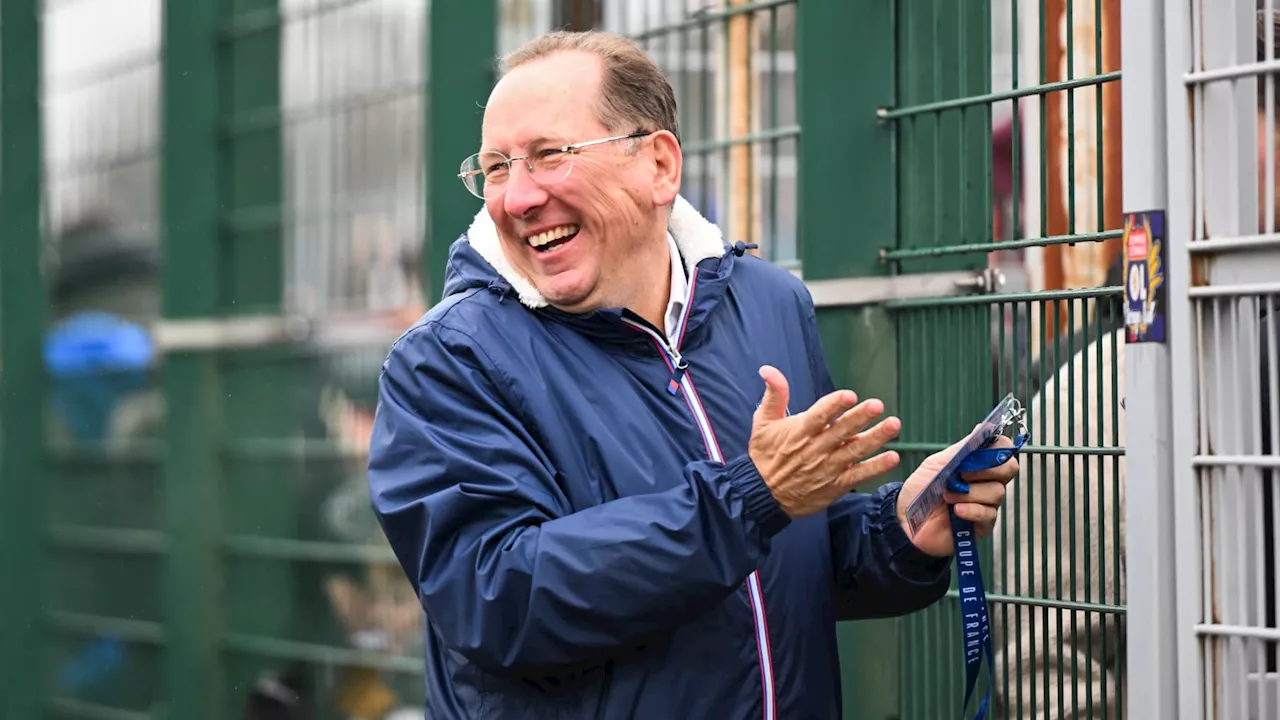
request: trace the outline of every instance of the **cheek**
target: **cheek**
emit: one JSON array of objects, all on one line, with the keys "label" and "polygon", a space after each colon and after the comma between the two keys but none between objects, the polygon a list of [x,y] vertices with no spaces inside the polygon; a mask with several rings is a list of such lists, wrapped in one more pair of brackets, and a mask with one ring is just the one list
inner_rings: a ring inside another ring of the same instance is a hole
[{"label": "cheek", "polygon": [[593,173],[583,172],[572,190],[574,196],[570,202],[591,224],[612,229],[610,235],[620,229],[636,225],[639,221],[638,203],[631,183],[619,173],[611,173],[602,168],[592,168]]}]

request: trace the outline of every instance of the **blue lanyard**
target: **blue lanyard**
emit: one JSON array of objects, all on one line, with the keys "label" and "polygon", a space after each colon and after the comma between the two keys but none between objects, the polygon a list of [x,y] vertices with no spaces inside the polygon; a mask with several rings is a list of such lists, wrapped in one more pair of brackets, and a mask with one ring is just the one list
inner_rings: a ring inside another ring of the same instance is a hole
[{"label": "blue lanyard", "polygon": [[[966,689],[961,718],[966,714],[985,654],[989,680],[986,695],[979,705],[974,720],[984,720],[990,701],[992,681],[994,677],[994,653],[992,648],[987,600],[977,550],[977,543],[972,522],[955,515],[954,506],[949,506],[949,512],[955,547],[955,554],[959,580],[960,609],[963,633],[966,671]],[[1029,434],[1024,428],[1010,448],[978,448],[963,459],[957,469],[947,481],[947,489],[954,493],[967,494],[970,487],[960,477],[961,472],[969,473],[995,468],[1010,460],[1026,444]]]}]

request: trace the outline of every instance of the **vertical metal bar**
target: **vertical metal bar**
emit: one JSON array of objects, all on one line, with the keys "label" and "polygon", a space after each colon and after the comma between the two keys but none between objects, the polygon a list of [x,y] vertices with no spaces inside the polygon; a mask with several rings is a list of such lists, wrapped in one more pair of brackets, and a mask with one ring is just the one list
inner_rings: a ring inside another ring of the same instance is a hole
[{"label": "vertical metal bar", "polygon": [[[1043,595],[1048,599],[1049,577],[1049,520],[1047,499],[1049,490],[1047,478],[1047,457],[1041,453],[1038,464],[1040,489],[1042,498],[1039,504],[1040,514],[1040,555],[1037,563],[1040,569],[1040,588]],[[1047,336],[1044,331],[1047,316],[1050,305],[1049,301],[1038,302],[1041,333],[1041,347],[1037,356],[1040,378],[1046,378],[1046,358]],[[1049,632],[1050,622],[1050,609],[1046,606],[1041,609],[1040,635],[1039,639],[1043,644],[1041,657],[1051,657]],[[1042,676],[1043,687],[1040,695],[1034,696],[1036,701],[1043,702],[1043,713],[1050,714],[1051,701],[1050,673],[1046,672]],[[1048,394],[1041,392],[1038,415],[1040,423],[1038,437],[1047,438],[1047,412]],[[1032,715],[1037,711],[1033,702]]]},{"label": "vertical metal bar", "polygon": [[[1026,501],[1015,506],[1015,538],[1034,537],[1034,511],[1035,465],[1032,459],[1027,461],[1020,477],[1016,481],[1022,483],[1021,493],[1025,493]],[[1026,547],[1020,540],[1015,547],[1015,587],[1018,593],[1030,595],[1035,587],[1031,561],[1035,557],[1034,548]],[[1027,350],[1024,354],[1023,365],[1023,377],[1027,379],[1026,388],[1020,397],[1026,397],[1027,405],[1031,408],[1030,386],[1033,369],[1032,365],[1034,353],[1032,332],[1033,304],[1028,300],[1023,306],[1025,320],[1023,335]],[[1014,713],[1025,707],[1023,697],[1025,691],[1029,698],[1034,698],[1037,684],[1035,672],[1028,673],[1029,683],[1022,682],[1022,674],[1019,670],[1015,704],[1011,707]],[[1035,620],[1033,612],[1017,612],[1016,630],[1015,658],[1023,658],[1024,617],[1028,631],[1034,626]],[[1023,555],[1025,551],[1028,561],[1027,578],[1023,578]],[[1018,527],[1024,521],[1027,529],[1025,536]]]},{"label": "vertical metal bar", "polygon": [[[1276,180],[1275,173],[1275,77],[1275,73],[1266,73],[1264,77],[1264,104],[1265,170],[1264,183],[1265,193],[1264,198],[1265,206],[1264,225],[1259,229],[1259,233],[1276,232],[1275,199]],[[1265,28],[1263,61],[1271,61],[1275,58],[1274,0],[1265,0],[1264,7]]]},{"label": "vertical metal bar", "polygon": [[[1268,295],[1267,299],[1266,324],[1267,346],[1266,351],[1268,360],[1267,367],[1261,371],[1267,373],[1269,392],[1269,406],[1266,410],[1269,423],[1269,447],[1271,454],[1280,453],[1280,388],[1277,382],[1280,377],[1280,369],[1278,365],[1276,332],[1280,329],[1276,321],[1277,295]],[[1268,483],[1271,496],[1271,555],[1273,563],[1280,562],[1280,533],[1275,524],[1280,517],[1280,494],[1276,485],[1277,472],[1273,470],[1264,474],[1263,482]],[[1275,641],[1269,641],[1263,670],[1265,697],[1272,698],[1271,682],[1265,680],[1278,648]],[[1272,572],[1272,617],[1280,620],[1280,573]],[[1259,714],[1264,717],[1270,715],[1265,704]],[[1265,573],[1262,577],[1265,583]],[[1280,698],[1276,698],[1279,705]]]},{"label": "vertical metal bar", "polygon": [[480,207],[477,200],[468,194],[456,177],[461,160],[479,146],[483,103],[495,80],[493,63],[496,50],[497,0],[472,0],[468,2],[437,2],[431,4],[424,54],[428,87],[426,97],[427,121],[422,124],[428,178],[425,188],[428,223],[423,256],[425,264],[423,287],[429,304],[434,304],[441,296],[449,249],[455,239],[464,232]]},{"label": "vertical metal bar", "polygon": [[[876,109],[896,105],[897,64],[903,57],[895,51],[895,2],[865,4],[833,2],[800,2],[794,5],[797,29],[797,111],[803,134],[799,143],[798,250],[806,280],[883,275],[889,270],[878,258],[887,237],[897,240],[897,184],[884,179],[894,177],[895,128],[877,119]],[[875,387],[890,414],[899,412],[898,345],[910,341],[899,333],[895,318],[882,308],[821,308],[817,319],[828,357],[843,359],[832,363],[834,382],[843,387]],[[843,682],[843,716],[876,720],[901,717],[899,628],[907,622],[873,622],[842,625],[838,634]],[[863,231],[856,242],[847,241],[848,217],[856,216]],[[859,172],[850,173],[847,161],[858,157]],[[835,68],[859,68],[853,73],[826,72]]]},{"label": "vertical metal bar", "polygon": [[[1173,618],[1159,618],[1142,610],[1128,613],[1129,648],[1145,642],[1151,653],[1142,659],[1129,655],[1129,696],[1143,698],[1142,712],[1150,711],[1151,716],[1192,720],[1203,717],[1199,641],[1193,629],[1201,614],[1200,570],[1201,534],[1196,472],[1190,463],[1198,443],[1194,324],[1188,292],[1192,268],[1186,248],[1192,237],[1194,211],[1192,123],[1182,74],[1192,69],[1191,24],[1196,12],[1163,12],[1162,3],[1145,0],[1122,4],[1122,27],[1162,28],[1137,41],[1122,43],[1122,60],[1127,78],[1142,70],[1136,51],[1148,41],[1165,46],[1163,52],[1150,53],[1164,62],[1151,69],[1147,81],[1123,83],[1124,110],[1125,198],[1134,203],[1143,196],[1130,199],[1129,183],[1135,183],[1134,192],[1165,191],[1162,204],[1167,206],[1169,341],[1167,353],[1153,347],[1130,349],[1126,413],[1139,417],[1152,411],[1128,405],[1138,399],[1137,390],[1170,398],[1163,413],[1146,417],[1169,418],[1164,453],[1156,456],[1156,464],[1134,463],[1126,466],[1130,486],[1149,493],[1155,478],[1166,478],[1159,486],[1165,490],[1152,497],[1155,511],[1149,517],[1165,519],[1166,527],[1149,527],[1128,517],[1128,549],[1132,556],[1156,548],[1155,562],[1127,565],[1130,608],[1154,607]],[[1154,352],[1169,381],[1155,387],[1134,385],[1144,355],[1149,359]],[[1162,137],[1129,131],[1132,114],[1144,111],[1165,119]],[[1150,144],[1148,165],[1127,163],[1133,144]],[[1126,428],[1128,446],[1133,454],[1156,438],[1138,436],[1136,426]],[[1136,169],[1151,173],[1150,182],[1137,183]],[[1145,603],[1135,604],[1135,584],[1146,585],[1137,597]],[[1167,566],[1170,552],[1177,558],[1173,568]],[[1146,485],[1133,486],[1134,478],[1146,479]],[[1163,565],[1165,576],[1150,576]],[[1152,98],[1141,93],[1161,93]]]},{"label": "vertical metal bar", "polygon": [[[227,716],[222,704],[224,670],[218,641],[221,633],[221,563],[216,550],[220,525],[218,507],[220,390],[218,364],[212,355],[188,352],[167,355],[163,381],[166,407],[181,409],[168,414],[165,430],[163,527],[168,537],[163,583],[167,643],[164,668],[167,715],[192,720],[218,720]],[[161,159],[162,309],[166,319],[211,317],[219,312],[223,262],[218,220],[226,181],[218,139],[222,59],[216,36],[223,20],[222,3],[206,0],[184,4],[183,12],[166,12],[163,19],[162,128],[165,150]]]},{"label": "vertical metal bar", "polygon": [[[1071,602],[1078,602],[1077,583],[1073,580],[1078,577],[1077,568],[1080,561],[1076,554],[1079,510],[1076,501],[1079,494],[1081,478],[1076,475],[1075,457],[1067,457],[1068,472],[1067,477],[1068,482],[1067,515],[1069,519],[1068,534],[1068,558],[1066,578],[1069,584]],[[1068,322],[1067,349],[1068,363],[1067,368],[1068,392],[1067,397],[1072,399],[1067,406],[1066,444],[1073,446],[1083,441],[1075,435],[1077,411],[1084,413],[1084,408],[1077,408],[1077,391],[1075,379],[1077,361],[1075,343],[1076,305],[1084,306],[1084,300],[1068,299],[1067,304]],[[1070,676],[1071,680],[1071,708],[1073,713],[1079,713],[1080,702],[1078,648],[1071,656]],[[1079,612],[1072,611],[1070,615],[1070,637],[1078,641],[1080,637],[1078,623]],[[1081,374],[1087,378],[1087,363],[1086,368]],[[1058,564],[1061,569],[1061,556]]]},{"label": "vertical metal bar", "polygon": [[[699,110],[700,126],[699,141],[706,142],[713,140],[712,125],[712,108],[711,95],[715,78],[712,61],[710,32],[708,23],[703,22],[700,27],[700,42],[699,55],[701,69],[699,87],[700,106]],[[701,170],[701,184],[699,196],[705,208],[716,207],[718,215],[721,206],[713,190],[712,179],[713,175],[712,156],[713,150],[705,149],[700,152],[699,163]],[[726,226],[723,230],[730,231]]]},{"label": "vertical metal bar", "polygon": [[[1053,453],[1053,507],[1055,515],[1054,528],[1053,572],[1055,593],[1052,599],[1058,601],[1065,600],[1063,560],[1067,558],[1063,548],[1063,519],[1061,513],[1064,506],[1062,495],[1062,453]],[[1064,669],[1060,665],[1054,674],[1057,678],[1056,701],[1056,717],[1067,717]],[[1053,423],[1054,429],[1051,441],[1054,446],[1062,447],[1063,402],[1055,397],[1054,401]],[[1052,367],[1063,371],[1069,383],[1072,367],[1065,367],[1060,354],[1062,343],[1057,341],[1063,331],[1059,328],[1059,335],[1052,344]],[[1066,637],[1062,610],[1055,610],[1056,632],[1055,638],[1060,639]],[[1055,323],[1061,328],[1061,303],[1054,302]],[[1061,396],[1061,384],[1057,384],[1058,392]],[[1065,303],[1070,309],[1070,300]],[[1045,555],[1046,564],[1049,556]]]},{"label": "vertical metal bar", "polygon": [[[1122,553],[1123,543],[1121,515],[1124,504],[1121,500],[1121,468],[1119,455],[1111,458],[1112,466],[1112,498],[1111,519],[1114,542],[1112,548],[1113,603],[1119,605],[1122,601],[1121,591],[1123,578],[1122,570],[1124,566]],[[1115,684],[1117,695],[1115,702],[1118,718],[1123,718],[1125,714],[1124,704],[1131,695],[1121,693],[1120,688],[1125,686],[1125,668],[1123,663],[1117,663]],[[1118,396],[1120,392],[1120,381],[1119,342],[1112,344],[1110,357],[1111,381],[1114,395]],[[1110,406],[1112,415],[1111,445],[1119,448],[1121,427],[1120,402],[1121,398],[1113,396],[1113,400]],[[1125,632],[1125,624],[1116,618],[1116,631],[1118,636]],[[1119,318],[1123,312],[1123,304],[1118,302],[1111,307]]]},{"label": "vertical metal bar", "polygon": [[45,406],[46,379],[40,350],[46,321],[46,294],[41,273],[42,227],[41,42],[38,0],[4,0],[0,8],[0,134],[6,140],[0,150],[0,280],[0,425],[3,429],[0,462],[0,563],[8,577],[0,589],[0,674],[6,681],[0,696],[0,716],[11,718],[41,718],[45,696],[46,650],[42,616],[44,609],[44,566],[46,502],[46,441],[42,410]]},{"label": "vertical metal bar", "polygon": [[[1017,325],[1013,326],[1013,340],[1008,337],[1004,320],[1009,312],[1009,304],[1001,302],[994,306],[989,316],[997,323],[997,360],[998,364],[997,395],[1001,396],[1006,392],[1014,392],[1018,398],[1024,397],[1017,388],[1015,364],[1016,351],[1010,351],[1007,346],[1012,345],[1016,347]],[[1019,510],[1006,503],[1004,519],[1000,524],[999,544],[1002,557],[993,559],[999,564],[999,584],[1005,594],[1019,595],[1023,590],[1010,582],[1011,560],[1016,552],[1009,540],[1009,523],[1014,523],[1016,539]],[[1006,716],[1011,684],[1009,652],[1002,652],[1003,661],[999,667],[991,667],[1004,679],[999,689],[993,686],[992,693],[1006,699]],[[1007,637],[1011,625],[1010,618],[1015,609],[1006,602],[999,605],[999,623]],[[1010,362],[1005,363],[1006,351]]]},{"label": "vertical metal bar", "polygon": [[[1106,457],[1083,459],[1085,489],[1082,494],[1084,499],[1085,532],[1094,534],[1095,540],[1086,552],[1084,601],[1089,602],[1110,603],[1106,595],[1106,555],[1107,543],[1105,469]],[[1095,313],[1092,339],[1086,334],[1084,342],[1093,342],[1087,348],[1093,355],[1093,377],[1085,376],[1086,387],[1083,397],[1090,398],[1088,382],[1093,381],[1093,411],[1091,415],[1095,423],[1093,431],[1086,422],[1083,429],[1081,443],[1086,446],[1105,447],[1106,413],[1109,407],[1105,390],[1108,377],[1104,374],[1104,332],[1111,298],[1099,298],[1095,303]],[[1109,613],[1096,613],[1088,621],[1097,625],[1097,630],[1087,629],[1086,665],[1091,671],[1095,664],[1104,668],[1103,675],[1098,683],[1096,704],[1093,688],[1088,695],[1086,716],[1109,718],[1109,692],[1105,669],[1110,667],[1110,655],[1107,645]],[[1101,646],[1094,644],[1095,635],[1101,638]],[[1097,470],[1096,484],[1092,478],[1095,466]],[[1116,402],[1113,385],[1112,403]],[[1086,352],[1083,359],[1090,361]],[[1093,493],[1096,485],[1096,498]]]},{"label": "vertical metal bar", "polygon": [[[1042,92],[1037,94],[1039,105],[1038,113],[1040,136],[1039,190],[1038,194],[1039,206],[1038,216],[1040,220],[1039,237],[1049,236],[1048,225],[1049,194],[1048,190],[1049,160],[1048,128],[1049,124],[1048,107],[1048,94]],[[1042,85],[1047,82],[1048,70],[1046,39],[1050,18],[1046,10],[1047,0],[1039,0],[1039,20],[1037,24],[1038,38],[1038,82]],[[1040,326],[1042,335],[1047,336],[1047,331],[1042,319]]]},{"label": "vertical metal bar", "polygon": [[[230,443],[289,439],[295,420],[289,400],[299,366],[286,363],[270,348],[253,348],[207,359],[221,389],[217,421],[203,432],[217,436],[223,448]],[[219,237],[221,283],[226,293],[211,312],[230,316],[250,310],[276,315],[284,311],[284,236],[295,224],[291,218],[283,227],[225,228]],[[255,563],[235,558],[220,560],[228,583],[222,622],[227,633],[242,632],[248,623],[245,598],[250,589],[260,595],[253,604],[253,631],[272,637],[288,637],[296,618],[306,614],[319,598],[300,590],[304,568],[293,562]],[[282,125],[275,124],[225,138],[219,149],[222,213],[282,207],[284,192]],[[283,477],[278,464],[224,460],[212,480],[229,521],[263,536],[295,538],[301,516],[276,510],[297,503],[298,496]],[[275,26],[222,42],[219,63],[226,73],[219,115],[234,117],[260,113],[281,114],[283,74],[277,69],[282,47],[282,26]],[[338,193],[326,205],[324,219],[329,260],[319,280],[318,307],[323,313],[349,308],[353,300],[362,306],[367,298],[355,298],[343,291],[338,271],[350,255],[343,229],[350,227],[351,208]],[[359,171],[358,140],[359,122],[341,109],[324,114],[334,133],[321,154],[335,187],[345,189]],[[258,673],[269,666],[266,658],[241,658],[223,668],[228,693],[255,681]],[[237,15],[281,11],[283,0],[239,0],[233,4]],[[329,102],[340,99],[332,74],[317,72],[315,88]],[[332,11],[317,19],[314,31],[343,19]],[[353,55],[350,46],[335,50],[345,59]],[[217,527],[219,545],[227,527]]]},{"label": "vertical metal bar", "polygon": [[[1076,145],[1075,100],[1077,89],[1066,90],[1067,118],[1066,122],[1067,152],[1067,187],[1068,233],[1078,233],[1076,223],[1076,192],[1075,155]],[[1065,0],[1066,23],[1065,28],[1065,53],[1066,81],[1074,79],[1075,54],[1074,50],[1075,18],[1074,14],[1075,0]],[[1074,332],[1074,327],[1067,325],[1066,333]]]},{"label": "vertical metal bar", "polygon": [[[766,238],[771,250],[769,258],[776,263],[782,258],[778,250],[780,237],[778,217],[778,200],[780,189],[779,162],[779,141],[776,137],[770,143],[770,188],[768,213],[770,231]],[[778,10],[775,6],[769,10],[769,36],[770,58],[769,93],[770,118],[768,128],[775,129],[779,127],[779,82],[778,63],[779,45],[778,22]],[[788,262],[794,258],[787,257]]]},{"label": "vertical metal bar", "polygon": [[[1126,454],[1144,461],[1125,463],[1125,496],[1142,500],[1125,503],[1126,555],[1143,561],[1126,563],[1127,616],[1127,698],[1140,698],[1142,717],[1178,718],[1175,652],[1175,582],[1173,505],[1166,481],[1170,472],[1170,417],[1178,401],[1170,401],[1169,348],[1162,344],[1137,344],[1126,348],[1125,407]],[[1123,196],[1127,211],[1157,210],[1167,207],[1165,140],[1165,74],[1164,39],[1159,30],[1124,39],[1121,60],[1126,80],[1122,88]],[[1159,0],[1133,0],[1123,3],[1121,27],[1162,28],[1165,12]]]},{"label": "vertical metal bar", "polygon": [[[1023,138],[1021,134],[1021,99],[1014,99],[1011,104],[1012,109],[1011,120],[1011,166],[1012,210],[1012,239],[1020,239],[1026,236],[1021,227],[1022,219],[1021,156]],[[1011,41],[1011,77],[1013,90],[1019,89],[1020,78],[1019,59],[1020,54],[1019,39],[1021,33],[1019,25],[1019,7],[1022,0],[1009,0],[1011,11],[1010,35]]]}]

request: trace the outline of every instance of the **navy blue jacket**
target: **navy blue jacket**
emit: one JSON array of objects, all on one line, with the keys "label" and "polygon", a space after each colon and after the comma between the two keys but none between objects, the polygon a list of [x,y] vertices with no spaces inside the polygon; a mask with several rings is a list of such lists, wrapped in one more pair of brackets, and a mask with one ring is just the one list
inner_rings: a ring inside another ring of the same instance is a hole
[{"label": "navy blue jacket", "polygon": [[718,230],[679,199],[669,226],[685,262],[691,286],[677,345],[629,311],[603,310],[579,316],[557,311],[504,262],[494,229],[483,213],[451,250],[444,299],[397,341],[384,364],[369,463],[371,495],[376,514],[426,613],[426,700],[430,718],[766,718],[839,718],[840,686],[835,627],[837,620],[901,615],[926,607],[943,595],[949,583],[948,561],[923,555],[911,544],[896,520],[897,485],[846,496],[819,515],[792,520],[781,510],[746,453],[753,415],[765,388],[756,370],[765,363],[779,368],[790,381],[790,412],[801,412],[833,388],[817,333],[813,304],[804,285],[788,273],[724,243]]}]

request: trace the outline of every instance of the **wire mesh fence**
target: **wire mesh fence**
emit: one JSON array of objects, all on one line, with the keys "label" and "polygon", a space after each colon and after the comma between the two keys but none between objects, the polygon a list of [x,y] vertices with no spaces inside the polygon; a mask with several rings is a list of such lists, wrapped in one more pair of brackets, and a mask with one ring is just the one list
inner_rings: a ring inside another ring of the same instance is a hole
[{"label": "wire mesh fence", "polygon": [[[305,316],[305,338],[175,351],[142,342],[134,331],[160,316],[161,292],[161,18],[159,0],[137,0],[130,14],[100,0],[43,2],[44,220],[52,328],[65,349],[109,335],[123,349],[118,368],[88,375],[50,355],[51,393],[47,609],[49,704],[61,716],[139,718],[161,714],[166,673],[173,674],[176,617],[204,623],[225,674],[221,707],[234,716],[288,686],[321,718],[413,712],[421,695],[421,608],[387,552],[368,507],[362,470],[379,364],[389,342],[439,290],[420,283],[421,252],[454,239],[429,237],[430,23],[424,4],[407,0],[241,0],[213,28],[228,85],[215,119],[220,184],[215,316]],[[892,5],[892,52],[865,62],[892,77],[893,96],[875,120],[892,131],[893,234],[831,238],[883,247],[880,270],[905,275],[999,267],[1013,280],[1001,293],[891,301],[885,341],[896,347],[896,391],[904,467],[945,446],[1010,391],[1027,405],[1032,439],[995,536],[984,545],[998,652],[992,686],[996,717],[1124,717],[1126,712],[1125,387],[1118,149],[1118,0],[902,0]],[[1255,15],[1273,2],[1237,0],[1218,14],[1191,0],[1186,58],[1193,137],[1183,161],[1195,283],[1185,329],[1194,392],[1178,414],[1187,448],[1197,532],[1181,538],[1184,584],[1184,706],[1208,717],[1270,717],[1277,711],[1274,498],[1269,481],[1277,445],[1275,269],[1275,37]],[[795,0],[606,2],[601,3],[602,26],[640,39],[669,74],[681,109],[685,195],[733,239],[755,242],[768,260],[802,271],[799,3]],[[212,439],[197,481],[214,487],[209,571],[223,587],[216,601],[182,616],[170,604],[179,578],[163,559],[200,555],[174,543],[175,506],[162,495],[182,467],[162,452],[179,431],[164,397],[194,400],[207,417],[184,426]],[[903,719],[947,716],[963,695],[962,637],[955,590],[936,607],[901,622],[898,708]],[[496,44],[505,51],[553,23],[552,3],[501,0]],[[206,366],[220,399],[200,396]],[[193,261],[179,280],[201,294]],[[808,73],[860,73],[866,68],[808,67]],[[162,392],[172,360],[184,378]]]},{"label": "wire mesh fence", "polygon": [[682,194],[709,219],[719,224],[730,242],[757,243],[762,256],[782,266],[798,268],[797,165],[800,130],[796,110],[797,57],[796,52],[796,0],[730,1],[711,4],[689,0],[652,0],[626,3],[616,0],[602,2],[602,29],[635,38],[655,58],[673,86],[680,113],[681,142],[684,159]]},{"label": "wire mesh fence", "polygon": [[421,3],[398,0],[289,0],[281,4],[281,120],[285,149],[287,295],[291,309],[309,316],[400,307],[417,298],[418,250],[423,237],[424,159],[422,148],[424,108],[424,54],[425,6]]},{"label": "wire mesh fence", "polygon": [[[1118,121],[1118,99],[1106,86],[1119,77],[1114,41],[1118,3],[996,0],[959,5],[933,2],[898,3],[895,17],[897,102],[880,113],[895,129],[899,236],[883,255],[902,273],[923,273],[968,268],[1022,269],[1016,283],[997,294],[896,302],[888,306],[896,317],[904,467],[912,467],[971,428],[1005,393],[1012,392],[1025,405],[1032,439],[994,535],[984,546],[996,657],[991,684],[996,717],[1122,717],[1124,708],[1123,477],[1122,351],[1116,239],[1121,235],[1120,205],[1112,186],[1118,168],[1109,158]],[[964,698],[963,639],[957,588],[939,604],[904,621],[901,674],[912,679],[912,691],[901,696],[903,718],[936,718],[948,713]]]},{"label": "wire mesh fence", "polygon": [[[82,0],[43,3],[40,18],[42,37],[45,266],[51,328],[46,338],[46,370],[49,374],[50,446],[46,622],[51,632],[47,664],[49,701],[62,714],[114,711],[125,717],[146,717],[161,701],[162,632],[159,446],[156,441],[165,413],[156,358],[143,329],[159,317],[158,195],[160,48],[160,3],[156,0],[130,2],[125,13],[117,3]],[[86,358],[99,347],[99,362]]]}]

